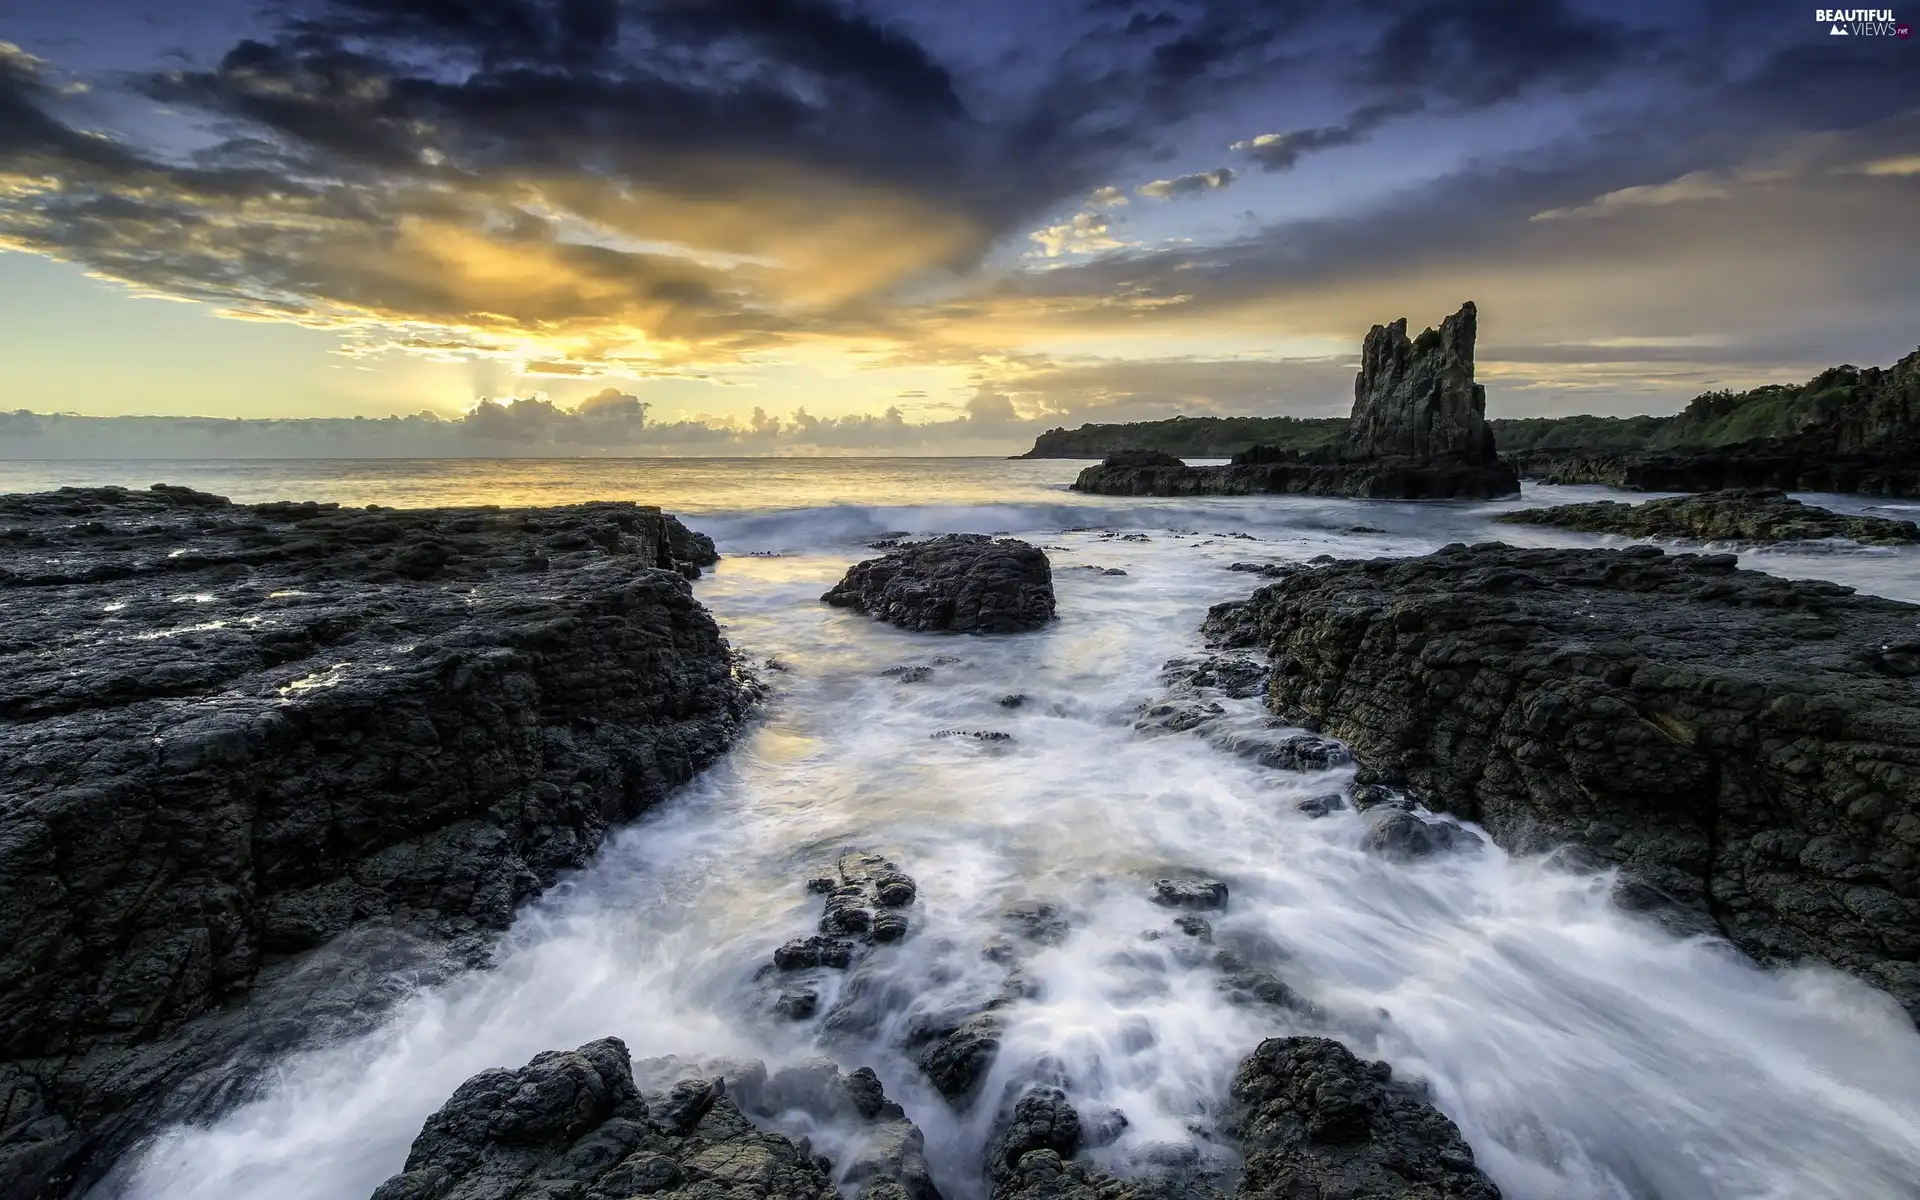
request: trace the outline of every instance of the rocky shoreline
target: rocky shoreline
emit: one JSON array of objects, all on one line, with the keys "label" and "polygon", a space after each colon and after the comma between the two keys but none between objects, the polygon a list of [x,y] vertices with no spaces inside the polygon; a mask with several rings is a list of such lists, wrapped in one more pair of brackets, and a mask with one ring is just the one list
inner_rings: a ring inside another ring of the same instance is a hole
[{"label": "rocky shoreline", "polygon": [[1740,488],[1869,495],[1893,498],[1920,497],[1920,471],[1911,452],[1836,454],[1823,446],[1772,442],[1696,450],[1648,451],[1572,448],[1510,452],[1502,457],[1521,478],[1548,484],[1609,486],[1631,491],[1699,493]]},{"label": "rocky shoreline", "polygon": [[[677,1200],[832,1200],[850,1192],[859,1200],[941,1200],[924,1155],[924,1137],[869,1068],[845,1073],[826,1060],[772,1072],[752,1061],[705,1074],[698,1064],[633,1063],[624,1042],[610,1036],[569,1051],[547,1051],[519,1069],[494,1068],[471,1078],[424,1124],[401,1171],[375,1190],[370,1200],[492,1200],[531,1195],[600,1198],[652,1195]],[[1297,1197],[1430,1197],[1434,1200],[1500,1200],[1452,1122],[1432,1107],[1417,1086],[1395,1081],[1387,1064],[1363,1061],[1324,1037],[1268,1039],[1239,1066],[1230,1093],[1246,1162],[1235,1200],[1292,1200]],[[1117,1180],[1078,1158],[1092,1131],[1062,1092],[1042,1085],[1024,1092],[1001,1116],[982,1167],[993,1200],[1167,1200],[1228,1195],[1207,1184]],[[787,1111],[835,1126],[853,1146],[837,1164],[809,1141],[764,1130]],[[635,1076],[645,1071],[655,1089],[644,1093]]]},{"label": "rocky shoreline", "polygon": [[1852,594],[1850,588],[1738,570],[1731,555],[1666,554],[1650,546],[1615,550],[1523,550],[1497,544],[1452,546],[1422,558],[1336,562],[1295,572],[1217,619],[1271,655],[1266,701],[1278,716],[1344,742],[1360,761],[1359,788],[1398,785],[1428,806],[1482,824],[1504,848],[1527,853],[1572,846],[1593,865],[1620,868],[1622,902],[1659,912],[1684,927],[1718,932],[1761,963],[1826,962],[1883,989],[1920,1017],[1920,606]]},{"label": "rocky shoreline", "polygon": [[1899,545],[1920,542],[1920,527],[1915,522],[1842,514],[1799,501],[1776,489],[1737,489],[1653,500],[1638,504],[1604,501],[1525,510],[1498,515],[1500,523],[1540,526],[1641,538],[1674,538],[1760,544],[1803,540],[1846,539],[1865,545]]},{"label": "rocky shoreline", "polygon": [[403,511],[306,503],[239,504],[181,487],[93,488],[0,497],[0,947],[0,1173],[8,1200],[63,1196],[85,1187],[147,1130],[229,1106],[271,1055],[364,1025],[407,986],[476,964],[520,903],[592,856],[609,828],[637,816],[728,748],[755,693],[686,581],[715,559],[712,543],[656,509],[614,502],[535,510],[485,508]]},{"label": "rocky shoreline", "polygon": [[1485,419],[1485,389],[1473,380],[1477,309],[1470,301],[1435,328],[1409,339],[1406,319],[1372,327],[1364,340],[1353,408],[1343,437],[1337,444],[1309,450],[1256,445],[1234,455],[1226,467],[1192,467],[1158,450],[1126,450],[1109,454],[1101,464],[1081,471],[1073,489],[1093,494],[1166,496],[1282,494],[1388,499],[1494,499],[1519,493],[1519,479],[1496,453],[1493,434]]},{"label": "rocky shoreline", "polygon": [[[241,505],[181,487],[0,496],[0,1035],[0,1200],[48,1200],[86,1192],[150,1131],[230,1109],[279,1054],[366,1029],[407,990],[480,965],[517,908],[729,747],[759,692],[689,588],[714,546],[659,510],[628,504],[403,512],[312,504]],[[1920,607],[1736,569],[1732,557],[1625,550],[1522,550],[1493,543],[1405,559],[1231,565],[1278,582],[1211,611],[1202,632],[1214,653],[1170,660],[1132,727],[1145,737],[1188,734],[1278,772],[1358,771],[1292,804],[1309,818],[1360,809],[1367,854],[1397,862],[1485,847],[1471,820],[1504,847],[1619,870],[1618,900],[1687,931],[1719,934],[1761,963],[1826,962],[1883,989],[1920,1018]],[[977,1182],[995,1200],[1147,1200],[1421,1195],[1441,1200],[1498,1200],[1459,1131],[1418,1086],[1317,1032],[1351,1027],[1283,963],[1235,941],[1228,883],[1192,865],[1140,880],[1170,960],[1283,1031],[1251,1052],[1192,1133],[1219,1150],[1117,1179],[1088,1156],[1128,1126],[1118,1110],[1076,1111],[1065,1066],[1006,1063],[1015,1006],[1040,994],[1022,963],[1068,940],[1077,917],[1038,897],[1007,906],[983,949],[998,988],[904,1021],[886,970],[928,923],[917,880],[889,857],[853,846],[814,860],[815,928],[774,947],[747,987],[771,1028],[812,1028],[838,1054],[883,1043],[928,1100],[987,1133]],[[473,1077],[433,1115],[375,1200],[489,1200],[514,1196],[940,1200],[922,1133],[869,1068],[633,1059],[610,1037]],[[1056,608],[1046,551],[1011,539],[962,535],[883,544],[822,599],[916,631],[1008,634],[1046,626]],[[1869,536],[1885,531],[1766,492],[1513,513],[1514,519],[1663,536]],[[927,688],[935,665],[884,672]],[[791,1130],[824,1128],[831,1156]]]}]

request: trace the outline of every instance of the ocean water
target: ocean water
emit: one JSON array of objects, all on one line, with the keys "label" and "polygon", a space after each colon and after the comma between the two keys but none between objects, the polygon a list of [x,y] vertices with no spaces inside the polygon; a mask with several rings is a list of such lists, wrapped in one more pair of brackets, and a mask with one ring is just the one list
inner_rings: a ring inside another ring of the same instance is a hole
[{"label": "ocean water", "polygon": [[[1204,736],[1135,725],[1141,709],[1167,698],[1162,663],[1201,650],[1197,627],[1209,604],[1246,595],[1259,582],[1228,564],[1422,552],[1456,540],[1592,546],[1604,539],[1491,525],[1491,515],[1520,503],[1419,505],[1285,498],[1158,501],[1077,496],[1064,488],[1081,463],[965,460],[671,462],[0,464],[0,491],[84,482],[180,482],[246,499],[315,498],[379,504],[544,503],[619,497],[660,504],[716,538],[726,558],[694,587],[740,649],[781,666],[759,721],[735,751],[526,910],[501,943],[496,967],[414,995],[373,1032],[283,1061],[258,1097],[208,1126],[172,1130],[150,1148],[120,1193],[141,1198],[321,1200],[362,1197],[401,1165],[421,1121],[473,1072],[615,1033],[641,1058],[808,1060],[872,1066],[924,1130],[940,1187],[955,1200],[980,1197],[979,1167],[998,1099],[1036,1078],[1064,1084],[1084,1114],[1116,1110],[1127,1124],[1095,1157],[1111,1171],[1233,1170],[1219,1121],[1232,1069],[1264,1036],[1324,1032],[1426,1084],[1508,1196],[1526,1200],[1910,1199],[1920,1178],[1920,1036],[1887,998],[1827,969],[1760,970],[1708,938],[1682,938],[1609,904],[1607,880],[1489,847],[1404,865],[1363,853],[1361,819],[1349,811],[1309,820],[1294,805],[1342,786],[1350,773],[1269,771]],[[879,533],[1010,532],[1050,548],[1061,619],[1037,634],[967,639],[904,633],[817,601]],[[883,852],[920,882],[910,938],[822,985],[822,1014],[840,1004],[865,1017],[842,1029],[775,1018],[760,969],[778,943],[813,931],[820,905],[803,887],[847,847]],[[1026,981],[979,1105],[957,1114],[922,1080],[905,1045],[915,1027],[975,1008],[1006,989],[1013,970]],[[1210,874],[1232,889],[1213,939],[1316,1003],[1319,1019],[1232,1001],[1215,964],[1148,899],[1151,879],[1180,873]],[[1920,554],[1831,543],[1743,554],[1745,565],[1920,601]],[[1000,949],[1009,906],[1051,903],[1069,925],[1058,944]],[[1259,701],[1219,699],[1227,726],[1258,727]],[[830,1151],[845,1133],[792,1114],[788,1125]],[[1522,502],[1592,498],[1600,489],[1529,489]],[[884,671],[931,664],[932,678],[907,685]],[[1007,742],[935,736],[954,729],[1006,732]]]}]

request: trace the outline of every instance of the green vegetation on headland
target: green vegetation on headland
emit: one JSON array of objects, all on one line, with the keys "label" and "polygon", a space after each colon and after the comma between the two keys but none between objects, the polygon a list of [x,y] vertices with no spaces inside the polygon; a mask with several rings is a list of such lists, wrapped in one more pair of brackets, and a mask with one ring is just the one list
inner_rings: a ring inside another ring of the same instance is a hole
[{"label": "green vegetation on headland", "polygon": [[[1702,394],[1673,416],[1510,418],[1488,421],[1500,452],[1571,450],[1626,452],[1716,448],[1813,439],[1831,454],[1864,454],[1913,445],[1920,437],[1920,350],[1887,369],[1834,366],[1802,385],[1766,385],[1739,393],[1723,390]],[[1256,444],[1305,451],[1338,442],[1349,424],[1345,418],[1178,417],[1167,420],[1049,430],[1039,436],[1025,458],[1099,458],[1120,449],[1158,450],[1180,457],[1229,457]]]}]

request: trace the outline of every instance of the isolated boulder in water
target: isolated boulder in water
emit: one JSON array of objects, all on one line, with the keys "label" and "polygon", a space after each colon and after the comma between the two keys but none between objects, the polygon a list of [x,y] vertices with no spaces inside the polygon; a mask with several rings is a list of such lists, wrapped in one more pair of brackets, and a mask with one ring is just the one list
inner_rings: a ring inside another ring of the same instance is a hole
[{"label": "isolated boulder in water", "polygon": [[1458,459],[1463,462],[1495,462],[1494,436],[1485,419],[1485,389],[1473,380],[1477,309],[1470,300],[1457,312],[1443,320],[1438,330],[1428,329],[1417,339],[1408,338],[1406,318],[1371,328],[1363,343],[1361,369],[1355,381],[1355,402],[1343,447],[1352,458]]},{"label": "isolated boulder in water", "polygon": [[1420,1198],[1424,1200],[1499,1200],[1500,1191],[1476,1166],[1472,1152],[1453,1123],[1428,1103],[1419,1087],[1394,1081],[1388,1064],[1361,1060],[1338,1042],[1316,1036],[1268,1039],[1240,1065],[1231,1087],[1245,1159],[1245,1173],[1238,1195],[1242,1200],[1295,1200],[1299,1198]]},{"label": "isolated boulder in water", "polygon": [[901,547],[881,557],[857,563],[823,599],[827,604],[856,609],[909,630],[978,633],[1016,632],[1039,628],[1053,618],[1055,607],[1050,564],[1044,552],[1026,542],[978,535],[948,535]]},{"label": "isolated boulder in water", "polygon": [[716,1081],[697,1081],[677,1088],[658,1114],[651,1114],[635,1084],[627,1048],[617,1038],[604,1038],[571,1051],[548,1051],[517,1070],[491,1069],[470,1078],[425,1125],[411,1147],[404,1169],[376,1189],[372,1200],[491,1200],[514,1196],[658,1196],[675,1200],[723,1196],[748,1200],[837,1200],[828,1162],[786,1138],[755,1128]]}]

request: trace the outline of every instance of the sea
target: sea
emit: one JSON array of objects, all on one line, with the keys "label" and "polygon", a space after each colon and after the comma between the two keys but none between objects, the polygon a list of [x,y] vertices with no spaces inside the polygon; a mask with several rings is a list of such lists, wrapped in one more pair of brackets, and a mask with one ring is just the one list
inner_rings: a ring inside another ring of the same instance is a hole
[{"label": "sea", "polygon": [[[1399,864],[1362,850],[1363,820],[1349,810],[1310,819],[1297,802],[1340,790],[1352,768],[1305,773],[1266,769],[1200,730],[1172,731],[1139,718],[1169,695],[1163,664],[1202,652],[1199,624],[1211,604],[1244,597],[1263,581],[1232,565],[1420,554],[1453,542],[1604,546],[1609,538],[1493,524],[1502,510],[1612,495],[1603,488],[1528,487],[1518,501],[1402,503],[1283,497],[1144,499],[1085,496],[1068,490],[1080,461],[966,459],[672,460],[0,462],[0,492],[85,484],[183,484],[242,500],[303,499],[398,506],[546,505],[612,498],[658,505],[714,538],[724,557],[693,588],[772,691],[738,747],[523,911],[496,948],[495,966],[415,991],[371,1031],[279,1061],[252,1098],[206,1125],[165,1131],[121,1177],[116,1194],[148,1200],[359,1200],[401,1167],[422,1121],[473,1073],[616,1034],[639,1060],[871,1066],[926,1134],[929,1159],[947,1200],[982,1198],[981,1162],[1003,1098],[1038,1079],[1059,1086],[1115,1135],[1090,1156],[1113,1173],[1231,1180],[1235,1165],[1225,1094],[1236,1065],[1265,1037],[1306,1032],[1331,1035],[1427,1089],[1510,1200],[1909,1200],[1920,1192],[1920,1035],[1889,998],[1827,968],[1760,969],[1713,938],[1682,935],[1610,902],[1611,877],[1490,846]],[[818,601],[875,539],[947,532],[1005,533],[1045,546],[1053,564],[1060,618],[1040,633],[973,638],[907,633]],[[820,903],[804,886],[847,848],[884,853],[919,882],[912,935],[825,987],[822,1014],[845,1002],[868,1018],[840,1025],[774,1016],[761,970],[778,944],[813,931]],[[1184,873],[1224,879],[1231,901],[1212,921],[1213,946],[1275,975],[1314,1004],[1316,1017],[1235,1001],[1217,963],[1150,901],[1152,879]],[[957,1113],[925,1082],[913,1059],[913,1036],[1006,994],[1021,979],[980,1103]],[[1743,566],[1920,602],[1920,551],[1828,542],[1739,553]],[[1006,912],[1051,904],[1065,935],[1007,954]],[[793,1113],[783,1128],[832,1155],[849,1133]],[[1830,507],[1913,519],[1918,503],[1807,496]],[[1260,701],[1221,699],[1227,724],[1264,725]],[[954,729],[1006,733],[1005,740],[937,736]],[[916,683],[890,669],[931,667]]]}]

